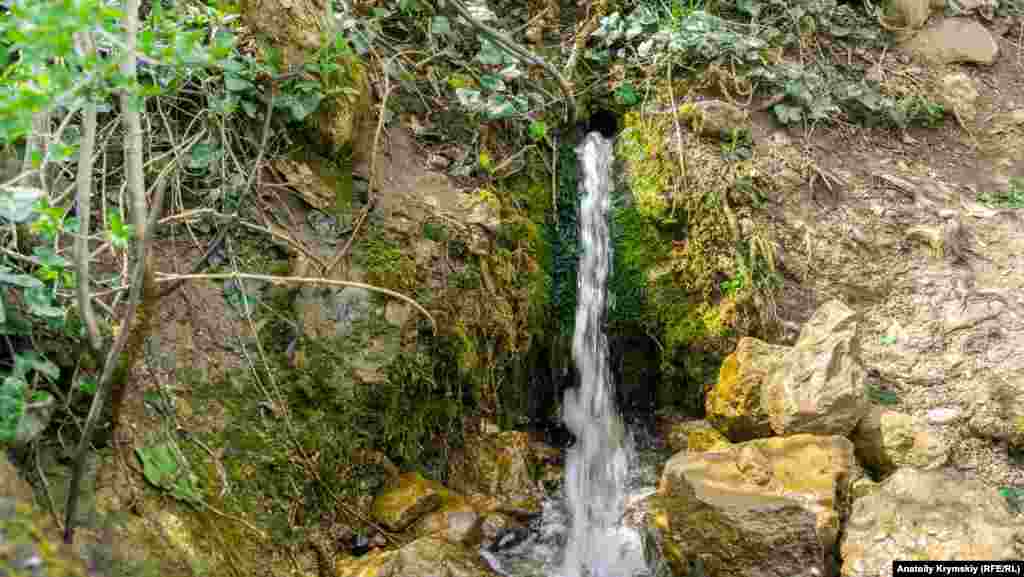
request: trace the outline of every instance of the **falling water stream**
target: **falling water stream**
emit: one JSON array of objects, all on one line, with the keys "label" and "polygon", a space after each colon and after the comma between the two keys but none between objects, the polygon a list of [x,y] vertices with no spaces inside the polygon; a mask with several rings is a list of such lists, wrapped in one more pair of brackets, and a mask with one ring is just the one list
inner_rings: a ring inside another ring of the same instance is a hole
[{"label": "falling water stream", "polygon": [[580,388],[566,390],[564,405],[564,421],[577,441],[567,455],[565,485],[566,500],[571,516],[571,533],[566,546],[562,572],[565,577],[614,577],[621,560],[622,539],[617,530],[625,509],[626,487],[632,444],[615,405],[614,389],[609,375],[608,346],[603,324],[606,317],[606,285],[611,263],[611,247],[607,214],[610,204],[612,143],[593,131],[584,140],[577,152],[582,164],[582,179],[579,240],[582,250],[578,270],[577,310],[572,352],[580,377]]},{"label": "falling water stream", "polygon": [[580,182],[578,296],[572,353],[580,378],[580,387],[565,391],[563,419],[576,438],[566,457],[563,495],[546,503],[544,513],[532,537],[514,549],[490,556],[494,567],[504,574],[516,577],[641,577],[647,575],[640,533],[622,523],[630,490],[642,482],[637,467],[633,441],[617,409],[609,365],[607,337],[604,331],[607,296],[606,284],[611,265],[611,246],[607,216],[610,209],[612,141],[595,132],[590,132],[576,150],[581,169]]}]

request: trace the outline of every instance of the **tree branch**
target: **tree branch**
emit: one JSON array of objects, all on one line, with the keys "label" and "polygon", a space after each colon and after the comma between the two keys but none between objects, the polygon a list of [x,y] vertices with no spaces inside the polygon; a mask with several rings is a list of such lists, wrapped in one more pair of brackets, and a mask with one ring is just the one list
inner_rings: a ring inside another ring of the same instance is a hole
[{"label": "tree branch", "polygon": [[[89,293],[89,256],[88,241],[91,212],[91,189],[97,121],[97,104],[90,99],[83,108],[82,133],[77,174],[77,209],[80,226],[75,241],[74,261],[77,278],[77,301],[81,317],[87,333],[89,343],[94,353],[98,353],[101,349],[102,344]],[[76,34],[76,42],[79,46],[80,51],[88,57],[95,55],[95,45],[89,31]]]}]

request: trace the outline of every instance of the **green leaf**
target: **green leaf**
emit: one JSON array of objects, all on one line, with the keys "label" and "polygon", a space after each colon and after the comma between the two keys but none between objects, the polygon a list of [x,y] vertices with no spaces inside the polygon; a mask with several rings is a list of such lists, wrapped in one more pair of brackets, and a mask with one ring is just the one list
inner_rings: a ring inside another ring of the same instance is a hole
[{"label": "green leaf", "polygon": [[486,38],[481,37],[481,51],[476,55],[475,60],[485,65],[492,65],[497,66],[502,65],[505,61],[505,54],[499,47]]},{"label": "green leaf", "polygon": [[172,446],[168,441],[156,445],[137,448],[136,454],[143,466],[143,473],[148,482],[160,489],[167,491],[175,498],[193,504],[199,504],[201,500],[192,475],[179,462]]},{"label": "green leaf", "polygon": [[431,33],[435,35],[443,35],[447,36],[452,34],[450,23],[447,17],[443,16],[434,16],[431,23]]},{"label": "green leaf", "polygon": [[192,147],[190,152],[189,167],[195,169],[205,169],[209,167],[211,163],[219,157],[219,149],[208,143],[198,143]]},{"label": "green leaf", "polygon": [[0,217],[14,223],[21,223],[26,221],[31,217],[35,203],[46,196],[45,190],[30,187],[14,186],[0,187]]},{"label": "green leaf", "polygon": [[880,337],[880,343],[884,345],[894,345],[897,341],[896,337],[891,335],[884,335]]},{"label": "green leaf", "polygon": [[627,106],[635,106],[639,101],[639,96],[632,85],[628,83],[624,83],[617,88],[615,94],[616,99],[621,103]]},{"label": "green leaf", "polygon": [[231,75],[225,76],[225,86],[227,90],[234,92],[242,92],[251,90],[255,90],[255,86],[249,81],[239,77]]},{"label": "green leaf", "polygon": [[493,92],[505,91],[505,85],[501,77],[491,74],[483,74],[480,78],[480,83],[482,87]]},{"label": "green leaf", "polygon": [[29,370],[34,370],[53,380],[59,379],[60,374],[60,370],[54,363],[42,357],[34,352],[30,351],[14,355],[15,365],[13,371],[15,375],[24,377]]},{"label": "green leaf", "polygon": [[33,249],[34,256],[46,267],[61,268],[66,267],[68,263],[67,259],[56,254],[52,248],[48,246],[38,246]]},{"label": "green leaf", "polygon": [[83,392],[89,395],[94,395],[98,387],[98,383],[94,377],[88,376],[84,376],[79,379],[78,385],[78,389]]},{"label": "green leaf", "polygon": [[28,307],[31,314],[44,318],[51,319],[64,318],[65,310],[52,304],[52,294],[44,288],[42,289],[26,289],[23,293],[23,298]]},{"label": "green leaf", "polygon": [[0,267],[0,284],[7,284],[17,286],[24,288],[43,288],[44,284],[38,279],[32,276],[25,274],[11,274],[9,267]]},{"label": "green leaf", "polygon": [[528,132],[529,136],[533,141],[538,142],[546,138],[548,129],[546,123],[543,121],[534,121],[529,125]]}]

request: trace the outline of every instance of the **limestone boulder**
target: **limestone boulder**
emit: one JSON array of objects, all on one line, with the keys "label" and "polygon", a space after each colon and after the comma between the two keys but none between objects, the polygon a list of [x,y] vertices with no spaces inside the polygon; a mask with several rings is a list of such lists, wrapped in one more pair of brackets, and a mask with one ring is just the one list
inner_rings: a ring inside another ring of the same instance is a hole
[{"label": "limestone boulder", "polygon": [[1024,525],[1012,516],[1005,500],[996,489],[976,480],[961,478],[947,471],[924,471],[903,467],[892,474],[881,486],[855,501],[845,528],[841,549],[843,577],[892,576],[892,559],[925,560],[977,560],[1020,559],[1024,554]]},{"label": "limestone boulder", "polygon": [[484,433],[472,436],[466,440],[464,448],[454,453],[449,464],[449,485],[452,490],[465,494],[479,494],[496,498],[500,505],[494,508],[503,507],[530,513],[539,513],[541,489],[538,481],[533,478],[532,471],[540,470],[527,433],[514,431],[504,432]]},{"label": "limestone boulder", "polygon": [[865,372],[860,359],[860,345],[857,333],[859,315],[840,301],[832,300],[821,306],[804,326],[794,347],[785,353],[779,363],[768,376],[762,398],[763,408],[775,433],[781,435],[804,433],[828,435],[849,435],[871,407],[865,384]]},{"label": "limestone boulder", "polygon": [[335,564],[335,577],[496,577],[497,574],[490,570],[477,551],[459,545],[453,544],[438,536],[431,536],[418,539],[396,550],[379,550],[358,558],[346,558],[338,560]]},{"label": "limestone boulder", "polygon": [[372,507],[373,518],[393,531],[402,531],[427,514],[439,509],[447,498],[447,491],[440,483],[422,477],[419,473],[411,472],[401,475],[396,482],[375,497]]},{"label": "limestone boulder", "polygon": [[992,34],[982,25],[973,19],[963,18],[947,18],[925,29],[902,45],[903,49],[921,60],[941,64],[968,63],[992,65],[999,53],[999,48]]},{"label": "limestone boulder", "polygon": [[787,347],[771,345],[752,337],[744,337],[739,342],[735,351],[725,359],[720,369],[718,381],[706,398],[706,420],[733,442],[740,442],[773,435],[769,416],[762,404],[762,391],[766,379],[773,369],[778,366],[787,351]]},{"label": "limestone boulder", "polygon": [[866,417],[859,424],[853,436],[857,456],[860,462],[884,475],[889,474],[901,467],[913,467],[923,469],[935,469],[943,466],[948,462],[951,448],[950,441],[940,428],[929,423],[926,417],[916,417],[903,413],[879,407],[873,407]]},{"label": "limestone boulder", "polygon": [[840,516],[856,469],[853,444],[840,436],[795,435],[754,440],[702,453],[678,453],[666,464],[656,495],[648,499],[646,520],[661,554],[678,574],[685,574],[690,563],[700,560],[707,576],[730,575],[787,576],[826,575],[838,534]]}]

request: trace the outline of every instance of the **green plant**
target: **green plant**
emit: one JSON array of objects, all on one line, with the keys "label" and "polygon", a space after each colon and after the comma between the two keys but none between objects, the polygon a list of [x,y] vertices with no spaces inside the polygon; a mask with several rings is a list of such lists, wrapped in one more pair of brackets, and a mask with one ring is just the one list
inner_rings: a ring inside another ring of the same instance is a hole
[{"label": "green plant", "polygon": [[9,443],[15,440],[24,411],[26,399],[33,400],[38,392],[29,382],[35,380],[29,378],[30,373],[52,383],[56,381],[60,375],[59,369],[55,364],[33,351],[14,355],[14,363],[9,373],[5,375],[0,383],[0,444]]},{"label": "green plant", "polygon": [[1009,189],[1005,191],[996,193],[990,192],[979,194],[978,200],[987,205],[996,208],[1006,208],[1017,209],[1024,208],[1024,178],[1012,178]]},{"label": "green plant", "polygon": [[1008,507],[1012,513],[1017,514],[1024,513],[1024,486],[1004,486],[999,488],[999,493],[1006,499]]}]

